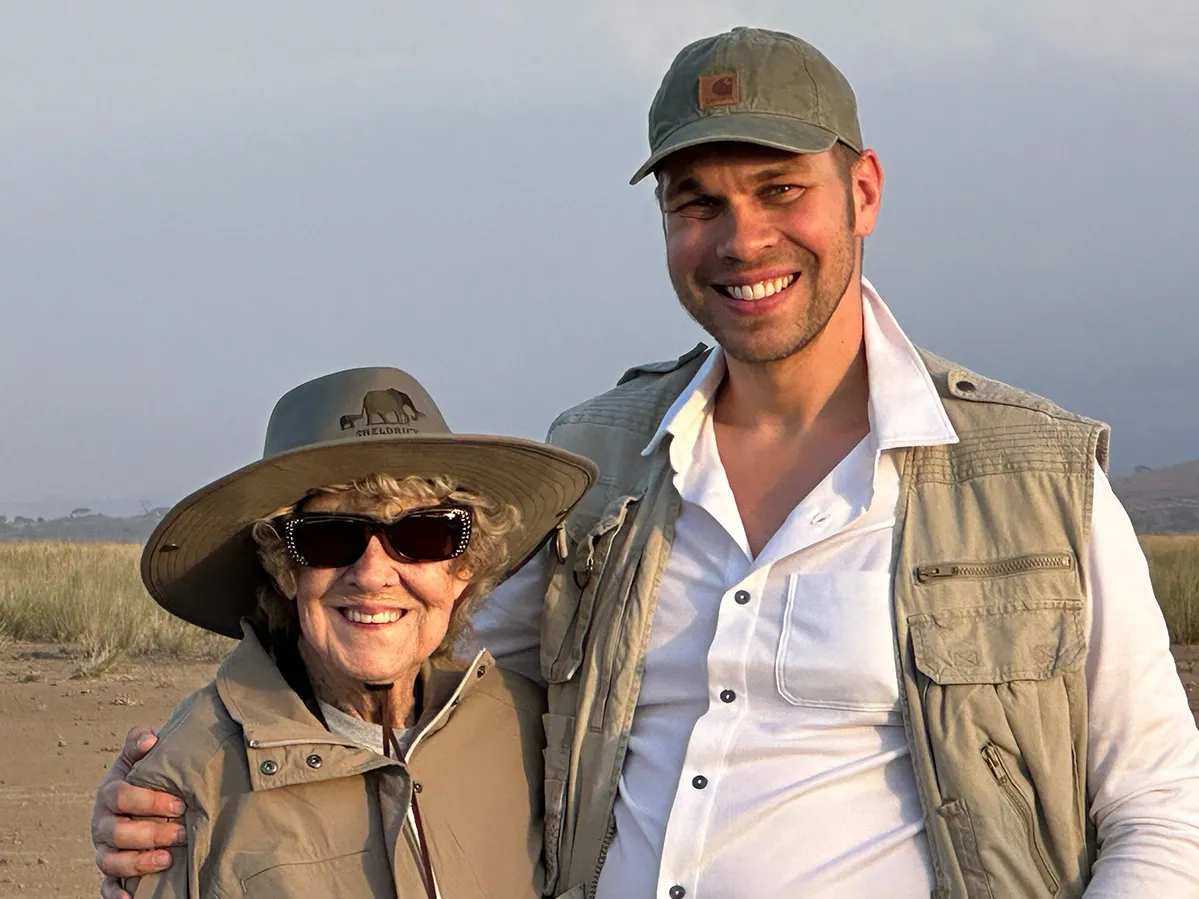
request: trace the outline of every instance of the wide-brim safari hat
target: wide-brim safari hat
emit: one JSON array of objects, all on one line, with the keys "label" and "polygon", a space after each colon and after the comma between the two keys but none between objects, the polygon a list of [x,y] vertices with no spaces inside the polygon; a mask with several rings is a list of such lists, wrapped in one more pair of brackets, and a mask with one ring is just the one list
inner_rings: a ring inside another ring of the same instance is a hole
[{"label": "wide-brim safari hat", "polygon": [[251,533],[253,523],[301,499],[313,487],[351,482],[379,471],[400,478],[446,476],[461,487],[518,509],[521,523],[509,536],[509,574],[536,550],[596,480],[597,469],[591,460],[555,447],[514,437],[452,433],[431,397],[413,377],[395,368],[358,368],[327,375],[294,387],[277,402],[268,424],[263,458],[196,491],[171,509],[150,536],[141,558],[142,579],[153,598],[167,611],[200,627],[233,637],[241,637],[240,619],[255,610],[257,589],[266,580]]}]

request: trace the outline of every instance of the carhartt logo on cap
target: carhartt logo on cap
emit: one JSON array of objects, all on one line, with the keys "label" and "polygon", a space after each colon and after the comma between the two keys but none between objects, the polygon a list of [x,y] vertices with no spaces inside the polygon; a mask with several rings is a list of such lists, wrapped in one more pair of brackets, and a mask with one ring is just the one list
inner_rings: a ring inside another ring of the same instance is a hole
[{"label": "carhartt logo on cap", "polygon": [[[408,394],[394,388],[370,390],[363,397],[361,413],[341,415],[340,424],[342,431],[354,428],[361,422],[364,426],[357,429],[354,436],[382,436],[396,434],[417,433],[416,428],[402,427],[412,421],[421,418],[424,414],[417,410]],[[382,427],[375,427],[376,419]],[[392,427],[392,423],[401,427]]]},{"label": "carhartt logo on cap", "polygon": [[736,72],[724,72],[708,76],[700,76],[699,81],[699,106],[701,110],[719,106],[733,105],[739,102],[739,94],[738,77]]}]

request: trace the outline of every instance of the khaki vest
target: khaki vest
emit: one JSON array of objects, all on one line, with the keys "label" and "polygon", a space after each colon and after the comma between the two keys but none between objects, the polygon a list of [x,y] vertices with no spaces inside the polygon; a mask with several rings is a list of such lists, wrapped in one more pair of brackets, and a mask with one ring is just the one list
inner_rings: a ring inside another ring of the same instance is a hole
[{"label": "khaki vest", "polygon": [[[1040,399],[925,354],[924,358],[961,442],[899,451],[901,486],[895,533],[893,588],[896,658],[904,723],[924,813],[935,877],[932,899],[997,899],[1082,896],[1096,850],[1086,795],[1085,566],[1096,460],[1106,466],[1108,429]],[[651,624],[680,506],[665,440],[649,458],[641,455],[665,413],[703,363],[703,345],[678,359],[630,370],[614,389],[561,415],[550,429],[549,442],[594,458],[601,478],[547,547],[552,567],[542,632],[542,671],[549,685],[546,762],[547,895],[591,899],[614,831],[613,807],[637,699]]]}]

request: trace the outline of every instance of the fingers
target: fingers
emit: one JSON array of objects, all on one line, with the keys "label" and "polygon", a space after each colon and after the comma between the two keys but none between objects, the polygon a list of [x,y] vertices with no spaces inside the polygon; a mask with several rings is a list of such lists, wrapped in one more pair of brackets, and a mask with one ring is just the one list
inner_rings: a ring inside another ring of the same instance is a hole
[{"label": "fingers", "polygon": [[[123,878],[134,877],[166,870],[171,864],[170,853],[165,850],[156,850],[148,852],[120,851],[105,847],[97,847],[96,863],[101,872],[109,878]],[[114,897],[121,893],[113,892]],[[119,884],[113,884],[119,890]]]},{"label": "fingers", "polygon": [[129,816],[171,818],[182,816],[186,807],[182,800],[170,794],[132,785],[121,780],[103,783],[97,793],[96,808],[93,818],[93,830],[107,812],[119,816]]},{"label": "fingers", "polygon": [[128,732],[125,743],[106,780],[112,778],[113,774],[117,774],[123,780],[135,763],[143,758],[155,744],[157,740],[155,733],[152,729],[141,726],[135,726]]},{"label": "fingers", "polygon": [[[98,853],[107,850],[157,850],[176,845],[186,845],[187,839],[186,829],[176,821],[135,819],[116,815],[99,815],[93,820],[92,839]],[[153,794],[161,797],[166,794]]]},{"label": "fingers", "polygon": [[100,892],[102,899],[131,899],[128,893],[122,889],[119,881],[115,878],[106,875],[101,882]]}]

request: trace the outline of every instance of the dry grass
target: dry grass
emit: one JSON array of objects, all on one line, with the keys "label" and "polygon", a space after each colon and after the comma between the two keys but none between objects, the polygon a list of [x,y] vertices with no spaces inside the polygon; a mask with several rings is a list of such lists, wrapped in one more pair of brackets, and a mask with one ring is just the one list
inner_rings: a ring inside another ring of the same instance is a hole
[{"label": "dry grass", "polygon": [[1148,559],[1155,592],[1168,625],[1172,642],[1193,644],[1199,642],[1199,535],[1179,536],[1147,536],[1140,539]]},{"label": "dry grass", "polygon": [[[76,677],[93,677],[107,672],[130,656],[159,655],[177,658],[220,658],[233,645],[231,641],[182,622],[160,609],[145,593],[136,567],[141,547],[116,544],[0,543],[0,649],[13,640],[58,643],[72,647],[77,662]],[[1174,643],[1199,643],[1199,535],[1142,537],[1142,545],[1148,557],[1155,590]]]},{"label": "dry grass", "polygon": [[161,655],[178,658],[221,658],[233,642],[188,624],[164,612],[145,592],[137,568],[141,550],[139,546],[114,544],[0,543],[0,642],[15,640],[56,643],[73,647],[78,661],[75,675],[82,678],[102,675],[130,656]]}]

